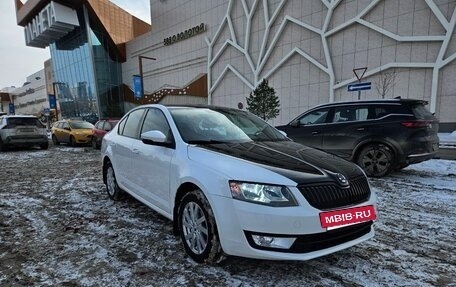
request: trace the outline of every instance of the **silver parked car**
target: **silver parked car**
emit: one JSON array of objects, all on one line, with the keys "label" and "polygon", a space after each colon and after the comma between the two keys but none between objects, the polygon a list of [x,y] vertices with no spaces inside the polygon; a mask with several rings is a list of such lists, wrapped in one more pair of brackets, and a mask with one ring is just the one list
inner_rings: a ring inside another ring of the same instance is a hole
[{"label": "silver parked car", "polygon": [[0,117],[0,151],[4,151],[7,147],[18,146],[25,147],[34,146],[38,146],[42,149],[48,149],[48,140],[45,126],[35,116],[23,115],[9,115]]}]

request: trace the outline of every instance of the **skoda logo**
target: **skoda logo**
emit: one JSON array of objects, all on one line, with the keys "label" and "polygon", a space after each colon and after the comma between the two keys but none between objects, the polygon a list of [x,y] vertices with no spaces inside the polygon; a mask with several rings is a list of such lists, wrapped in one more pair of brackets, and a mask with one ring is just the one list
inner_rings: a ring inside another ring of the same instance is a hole
[{"label": "skoda logo", "polygon": [[337,175],[336,173],[337,178],[341,184],[346,185],[348,184],[348,180],[346,178],[343,174],[338,173]]}]

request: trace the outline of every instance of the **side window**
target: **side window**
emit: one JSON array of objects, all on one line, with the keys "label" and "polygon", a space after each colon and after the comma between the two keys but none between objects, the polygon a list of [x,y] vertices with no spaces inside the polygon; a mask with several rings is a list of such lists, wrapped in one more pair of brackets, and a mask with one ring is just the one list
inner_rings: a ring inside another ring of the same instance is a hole
[{"label": "side window", "polygon": [[69,124],[67,122],[63,122],[65,123],[62,123],[62,127],[63,129],[68,128],[70,128]]},{"label": "side window", "polygon": [[359,121],[364,121],[368,119],[368,107],[366,106],[344,106],[335,108],[333,122],[338,122]]},{"label": "side window", "polygon": [[144,109],[140,109],[132,112],[131,112],[126,120],[125,127],[124,126],[122,135],[127,136],[125,137],[137,138],[137,133],[140,122],[141,119],[144,112]]},{"label": "side window", "polygon": [[119,123],[118,128],[118,133],[119,135],[123,135],[123,131],[125,126],[126,120],[129,118],[127,117],[126,117]]},{"label": "side window", "polygon": [[106,121],[103,126],[103,130],[107,131],[111,131],[112,127],[110,122]]},{"label": "side window", "polygon": [[323,109],[317,110],[305,115],[301,118],[299,120],[299,124],[302,125],[307,125],[320,124],[325,123],[329,112],[329,108],[325,109]]},{"label": "side window", "polygon": [[169,125],[166,119],[166,118],[161,110],[153,108],[149,109],[145,118],[143,126],[141,132],[141,134],[148,131],[156,130],[160,131],[166,136],[169,141],[171,134],[171,133]]},{"label": "side window", "polygon": [[97,130],[98,129],[102,129],[102,128],[104,121],[101,121],[97,122],[95,126]]}]

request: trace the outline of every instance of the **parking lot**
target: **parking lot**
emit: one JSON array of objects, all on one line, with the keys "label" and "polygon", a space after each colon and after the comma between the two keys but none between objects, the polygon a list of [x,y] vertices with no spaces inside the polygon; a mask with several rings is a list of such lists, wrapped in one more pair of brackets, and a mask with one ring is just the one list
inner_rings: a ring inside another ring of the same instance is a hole
[{"label": "parking lot", "polygon": [[382,179],[370,180],[371,186],[378,193],[379,212],[374,239],[351,248],[319,259],[303,262],[278,262],[229,257],[216,266],[198,265],[186,256],[178,238],[172,236],[172,223],[130,197],[119,203],[111,201],[106,194],[101,175],[101,160],[99,151],[83,147],[51,146],[48,151],[34,150],[17,150],[0,153],[0,286],[277,286],[456,286],[456,161],[433,160],[409,167]]}]

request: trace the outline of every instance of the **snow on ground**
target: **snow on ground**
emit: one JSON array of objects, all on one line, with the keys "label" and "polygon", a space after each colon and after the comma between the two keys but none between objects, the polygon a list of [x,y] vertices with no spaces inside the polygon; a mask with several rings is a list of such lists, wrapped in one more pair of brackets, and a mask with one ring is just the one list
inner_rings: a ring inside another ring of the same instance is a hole
[{"label": "snow on ground", "polygon": [[447,148],[451,147],[456,148],[456,131],[451,132],[453,133],[440,133],[438,134],[440,143],[440,147],[444,147]]},{"label": "snow on ground", "polygon": [[411,166],[384,179],[374,179],[370,181],[379,198],[379,218],[375,224],[376,238],[351,248],[322,258],[304,262],[279,262],[230,257],[215,266],[196,264],[186,256],[178,239],[172,235],[172,223],[130,197],[118,203],[109,200],[101,180],[99,152],[86,148],[52,147],[47,151],[31,150],[11,151],[0,154],[0,286],[456,286],[456,174],[456,161],[434,160]]}]

